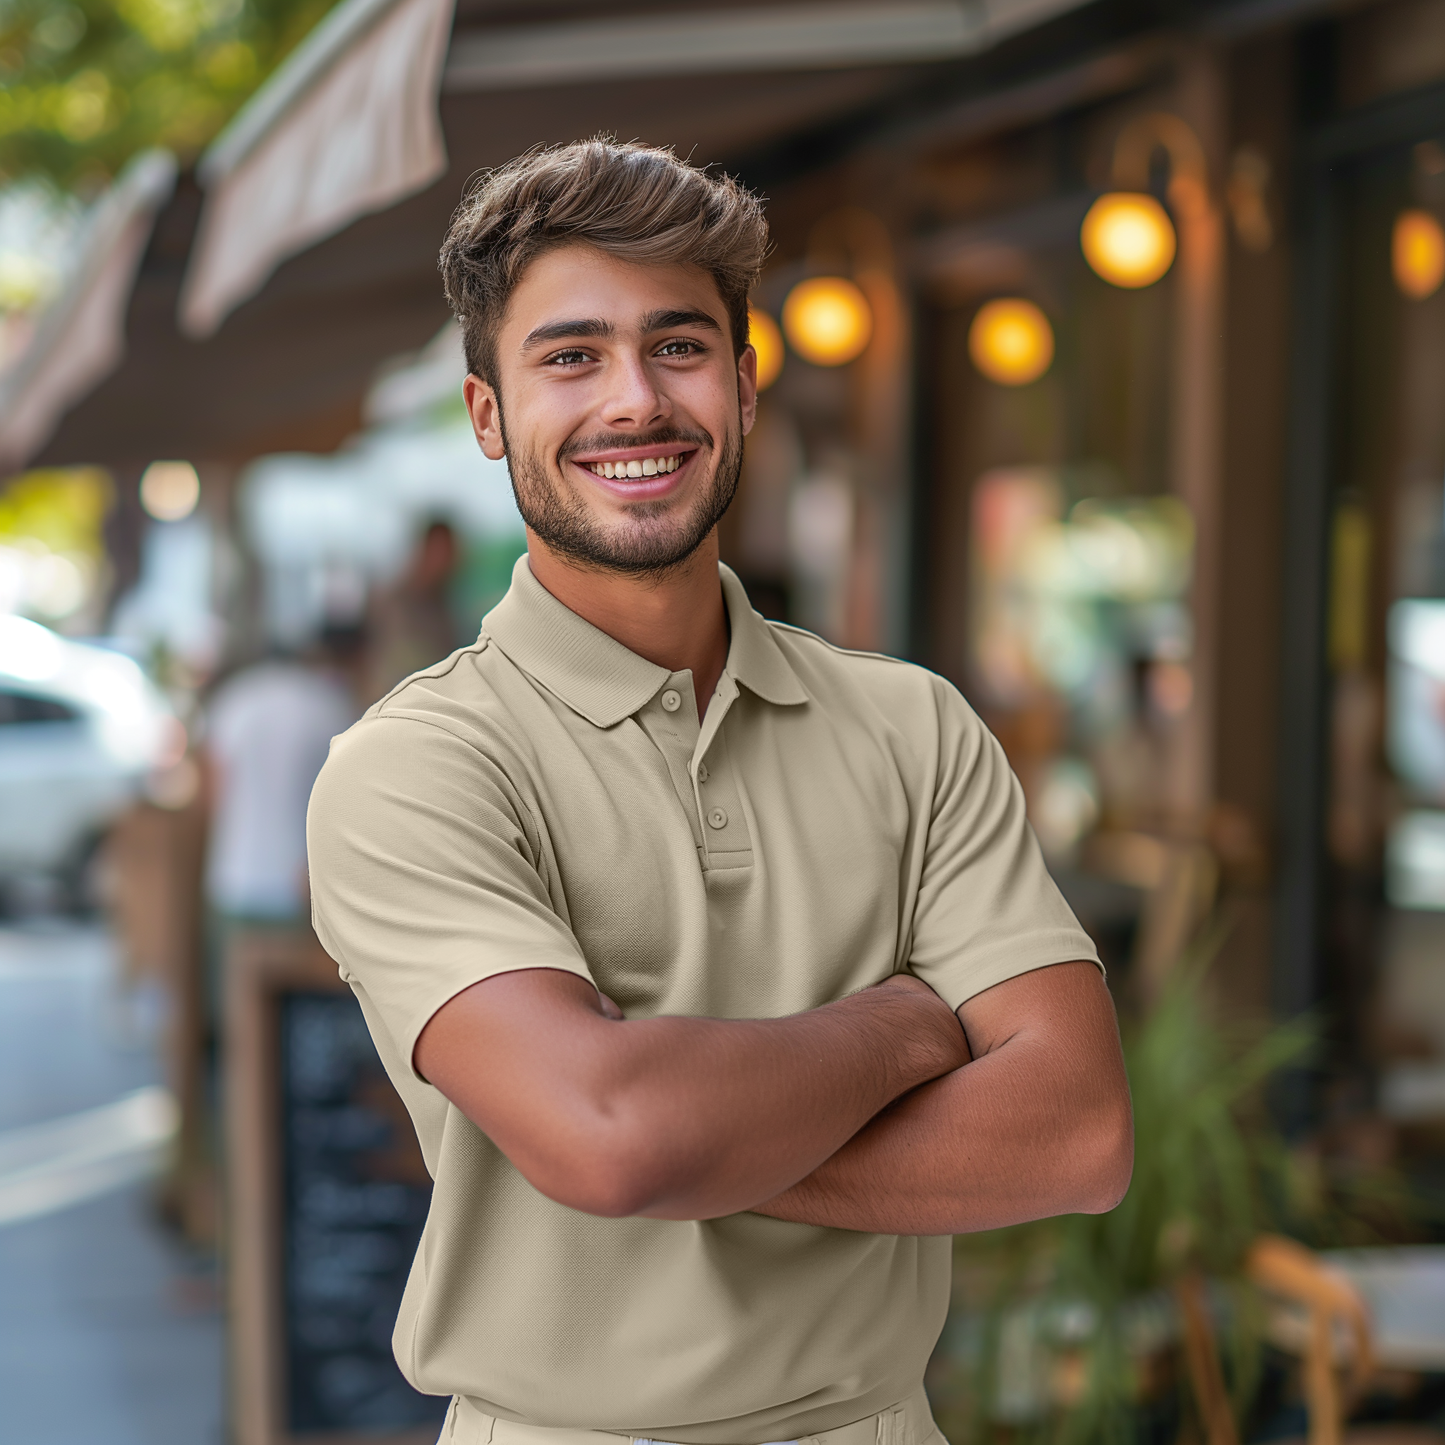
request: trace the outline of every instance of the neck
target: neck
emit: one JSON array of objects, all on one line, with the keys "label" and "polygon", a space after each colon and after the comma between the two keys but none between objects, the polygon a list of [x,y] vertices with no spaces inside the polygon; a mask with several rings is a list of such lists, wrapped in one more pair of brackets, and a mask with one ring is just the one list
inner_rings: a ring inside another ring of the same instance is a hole
[{"label": "neck", "polygon": [[691,671],[699,715],[701,719],[725,666],[729,642],[727,617],[718,574],[718,541],[715,529],[687,561],[662,576],[637,576],[581,565],[554,551],[528,528],[528,561],[537,580],[565,606],[639,656],[672,672]]}]

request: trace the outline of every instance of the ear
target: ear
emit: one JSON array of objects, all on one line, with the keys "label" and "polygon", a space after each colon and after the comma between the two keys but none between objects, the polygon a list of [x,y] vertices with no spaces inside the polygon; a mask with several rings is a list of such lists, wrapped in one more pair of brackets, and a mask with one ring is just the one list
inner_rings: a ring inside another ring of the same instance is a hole
[{"label": "ear", "polygon": [[757,384],[757,358],[755,350],[751,344],[744,349],[738,361],[738,388],[743,434],[747,435],[753,427],[756,415],[758,389]]},{"label": "ear", "polygon": [[472,423],[475,436],[483,453],[491,460],[502,460],[505,455],[499,404],[495,391],[489,383],[470,373],[463,382],[463,395]]}]

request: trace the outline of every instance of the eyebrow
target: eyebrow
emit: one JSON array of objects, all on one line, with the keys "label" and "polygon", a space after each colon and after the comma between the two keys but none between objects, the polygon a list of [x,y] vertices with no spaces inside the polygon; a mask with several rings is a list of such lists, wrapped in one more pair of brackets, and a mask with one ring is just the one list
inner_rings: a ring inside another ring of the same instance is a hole
[{"label": "eyebrow", "polygon": [[573,337],[612,338],[615,329],[609,321],[595,318],[551,322],[538,327],[528,334],[520,347],[523,352],[554,341]]},{"label": "eyebrow", "polygon": [[[576,338],[610,339],[616,334],[612,322],[597,318],[584,318],[547,323],[536,328],[527,335],[520,348],[524,353],[546,344],[565,339]],[[697,326],[721,334],[722,329],[717,320],[706,312],[687,309],[659,309],[645,314],[641,319],[641,332],[646,334],[682,326]]]},{"label": "eyebrow", "polygon": [[642,318],[641,329],[644,333],[648,333],[683,326],[699,326],[721,334],[721,327],[715,318],[703,311],[684,309],[662,309],[648,313]]}]

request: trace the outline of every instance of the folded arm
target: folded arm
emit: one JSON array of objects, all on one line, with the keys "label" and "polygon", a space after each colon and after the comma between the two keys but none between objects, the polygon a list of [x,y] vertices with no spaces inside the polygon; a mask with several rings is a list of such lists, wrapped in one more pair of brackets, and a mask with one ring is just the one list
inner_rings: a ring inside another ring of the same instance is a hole
[{"label": "folded arm", "polygon": [[934,1235],[970,1232],[1063,1213],[1100,1213],[1117,1205],[1128,1185],[1133,1159],[1132,1114],[1112,1001],[1096,966],[1079,961],[1028,972],[977,995],[958,1010],[974,1061],[910,1093],[884,1111],[805,1179],[755,1210],[786,1220],[876,1233]]},{"label": "folded arm", "polygon": [[465,989],[433,1015],[414,1048],[416,1068],[489,1137],[536,1188],[559,1202],[592,1214],[691,1220],[737,1212],[779,1195],[821,1165],[891,1101],[965,1063],[969,1051],[958,1021],[932,991],[912,977],[899,976],[838,1002],[788,1018],[732,1021],[674,1016],[628,1021],[579,976],[548,968],[501,974]]}]

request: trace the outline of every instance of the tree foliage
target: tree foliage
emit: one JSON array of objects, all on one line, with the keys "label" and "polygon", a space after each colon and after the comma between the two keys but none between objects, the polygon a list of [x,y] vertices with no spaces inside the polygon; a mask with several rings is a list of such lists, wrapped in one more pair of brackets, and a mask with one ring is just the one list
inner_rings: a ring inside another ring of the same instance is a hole
[{"label": "tree foliage", "polygon": [[167,146],[184,161],[194,157],[273,68],[330,6],[331,0],[0,0],[0,183],[28,177],[45,178],[66,190],[93,193],[110,180],[129,158],[148,146]]}]

